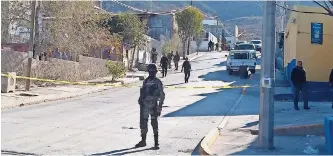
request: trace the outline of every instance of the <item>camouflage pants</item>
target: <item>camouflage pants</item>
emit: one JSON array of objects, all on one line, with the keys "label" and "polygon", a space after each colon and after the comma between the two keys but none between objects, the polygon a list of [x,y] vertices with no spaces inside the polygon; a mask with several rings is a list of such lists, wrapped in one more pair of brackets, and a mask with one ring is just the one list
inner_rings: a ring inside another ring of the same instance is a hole
[{"label": "camouflage pants", "polygon": [[158,116],[157,107],[150,108],[145,106],[140,106],[140,124],[141,134],[146,135],[148,131],[148,124],[149,114],[151,117],[151,124],[153,129],[154,135],[158,135],[158,122],[157,120]]}]

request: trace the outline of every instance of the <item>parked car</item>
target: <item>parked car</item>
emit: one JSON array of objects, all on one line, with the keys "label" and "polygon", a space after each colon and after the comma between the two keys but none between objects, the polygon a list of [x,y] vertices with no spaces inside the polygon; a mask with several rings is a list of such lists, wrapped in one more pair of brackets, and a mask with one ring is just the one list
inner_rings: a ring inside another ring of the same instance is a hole
[{"label": "parked car", "polygon": [[250,43],[252,43],[255,47],[257,51],[261,52],[262,46],[262,41],[260,40],[251,40]]},{"label": "parked car", "polygon": [[236,45],[235,51],[236,50],[256,50],[254,45],[250,43],[244,43],[240,44]]},{"label": "parked car", "polygon": [[251,73],[255,73],[255,68],[257,64],[257,60],[256,51],[254,50],[234,50],[230,51],[228,56],[227,57],[227,70],[229,75],[233,75],[231,74],[235,71],[239,71],[241,65],[249,66],[248,67]]}]

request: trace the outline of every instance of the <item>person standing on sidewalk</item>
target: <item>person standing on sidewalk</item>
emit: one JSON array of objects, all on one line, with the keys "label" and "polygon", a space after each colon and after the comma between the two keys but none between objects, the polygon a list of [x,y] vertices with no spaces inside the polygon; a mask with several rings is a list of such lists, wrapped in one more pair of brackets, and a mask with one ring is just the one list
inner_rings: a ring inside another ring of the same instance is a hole
[{"label": "person standing on sidewalk", "polygon": [[137,148],[146,146],[146,138],[148,130],[148,124],[149,115],[151,118],[151,124],[153,129],[154,137],[154,147],[156,150],[159,149],[158,134],[158,117],[161,115],[162,107],[165,98],[165,94],[163,90],[163,85],[161,81],[156,77],[157,69],[156,65],[154,64],[149,64],[148,67],[149,77],[144,80],[142,88],[140,90],[140,96],[138,102],[140,106],[140,121],[141,137],[141,141],[137,144],[134,146]]},{"label": "person standing on sidewalk", "polygon": [[178,64],[180,60],[180,56],[177,50],[176,53],[173,59],[175,66],[175,70],[178,70]]},{"label": "person standing on sidewalk", "polygon": [[[333,70],[332,68],[329,78],[329,86],[332,87],[333,87]],[[331,108],[333,109],[333,95],[331,96],[332,104]]]},{"label": "person standing on sidewalk", "polygon": [[297,65],[293,70],[291,74],[291,80],[293,84],[294,88],[294,108],[295,110],[299,110],[298,104],[299,98],[299,93],[302,92],[304,104],[304,109],[309,110],[310,108],[308,105],[308,94],[306,78],[306,73],[302,65],[302,61],[297,61]]},{"label": "person standing on sidewalk", "polygon": [[189,61],[188,62],[188,58],[185,58],[185,62],[184,60],[181,71],[182,73],[184,69],[185,79],[185,83],[188,83],[189,77],[190,77],[191,65]]},{"label": "person standing on sidewalk", "polygon": [[162,77],[166,77],[167,73],[168,63],[169,62],[167,57],[166,57],[164,53],[161,59],[160,64],[160,65],[162,68]]}]

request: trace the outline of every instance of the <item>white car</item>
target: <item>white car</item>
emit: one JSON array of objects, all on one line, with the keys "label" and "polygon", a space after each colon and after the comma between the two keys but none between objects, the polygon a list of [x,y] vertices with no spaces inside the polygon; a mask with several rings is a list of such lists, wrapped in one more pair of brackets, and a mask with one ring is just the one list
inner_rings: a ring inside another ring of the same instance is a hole
[{"label": "white car", "polygon": [[251,40],[250,42],[255,46],[256,50],[261,52],[262,45],[262,41],[260,40]]},{"label": "white car", "polygon": [[245,65],[248,66],[248,67],[251,72],[251,73],[255,73],[255,68],[257,64],[257,60],[256,51],[254,50],[233,50],[231,51],[230,51],[228,56],[227,57],[227,70],[230,76],[231,74],[232,76],[233,71],[239,71],[239,69],[241,65]]}]

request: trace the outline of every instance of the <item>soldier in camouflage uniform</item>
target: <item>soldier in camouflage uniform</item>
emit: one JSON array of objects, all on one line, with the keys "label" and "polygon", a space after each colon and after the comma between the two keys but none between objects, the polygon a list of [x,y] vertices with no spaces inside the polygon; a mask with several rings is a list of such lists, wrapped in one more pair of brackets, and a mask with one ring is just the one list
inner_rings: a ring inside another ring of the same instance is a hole
[{"label": "soldier in camouflage uniform", "polygon": [[151,124],[153,128],[155,146],[155,149],[159,149],[158,136],[158,123],[157,118],[160,116],[165,96],[163,89],[163,85],[161,81],[156,77],[157,69],[156,65],[154,64],[149,64],[148,67],[149,77],[144,80],[142,88],[140,90],[140,96],[138,101],[140,106],[140,123],[141,135],[142,139],[139,143],[134,146],[137,147],[142,147],[146,146],[146,137],[148,130],[148,122],[149,114],[151,117]]}]

